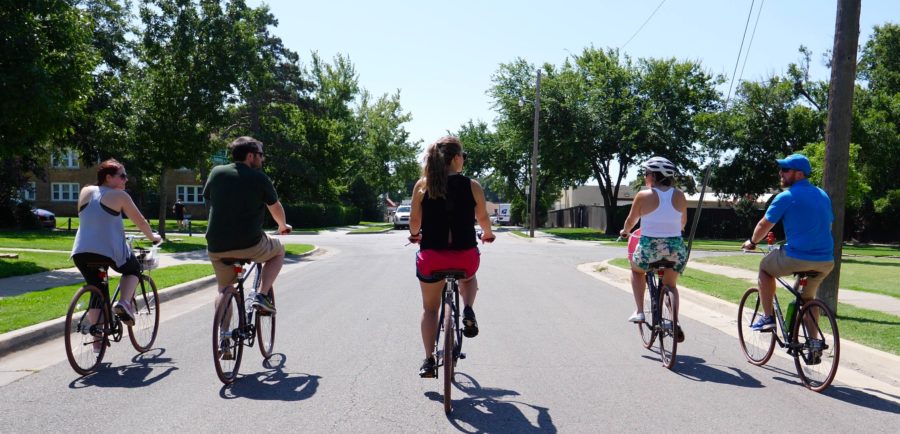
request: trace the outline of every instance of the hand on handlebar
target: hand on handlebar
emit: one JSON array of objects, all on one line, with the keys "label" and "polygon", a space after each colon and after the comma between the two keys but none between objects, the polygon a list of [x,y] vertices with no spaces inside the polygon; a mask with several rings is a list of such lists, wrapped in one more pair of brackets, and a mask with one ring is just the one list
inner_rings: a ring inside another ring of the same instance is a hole
[{"label": "hand on handlebar", "polygon": [[153,233],[151,238],[150,239],[151,243],[153,246],[157,246],[161,245],[164,240],[159,234],[155,233]]},{"label": "hand on handlebar", "polygon": [[479,239],[481,240],[482,244],[495,242],[494,241],[496,240],[496,236],[492,233],[491,234],[486,236],[483,234],[479,234]]},{"label": "hand on handlebar", "polygon": [[284,224],[283,226],[279,225],[277,232],[280,235],[286,235],[291,233],[292,231],[292,226],[288,224]]},{"label": "hand on handlebar", "polygon": [[408,241],[407,245],[412,244],[418,244],[421,240],[421,232],[420,232],[416,234],[412,234],[407,237]]}]

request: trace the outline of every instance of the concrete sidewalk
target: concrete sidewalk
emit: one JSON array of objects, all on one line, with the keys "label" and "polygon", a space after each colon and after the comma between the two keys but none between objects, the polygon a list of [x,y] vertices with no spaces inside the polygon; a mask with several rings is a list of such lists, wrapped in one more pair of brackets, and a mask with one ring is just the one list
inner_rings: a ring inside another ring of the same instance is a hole
[{"label": "concrete sidewalk", "polygon": [[[858,307],[886,313],[900,317],[900,299],[884,295],[853,290],[844,288],[840,288],[838,292],[839,302],[846,303]],[[687,267],[692,269],[739,279],[745,280],[755,286],[757,281],[757,272],[734,267],[699,262],[695,260],[690,262]],[[792,279],[788,275],[788,281],[792,283]]]}]

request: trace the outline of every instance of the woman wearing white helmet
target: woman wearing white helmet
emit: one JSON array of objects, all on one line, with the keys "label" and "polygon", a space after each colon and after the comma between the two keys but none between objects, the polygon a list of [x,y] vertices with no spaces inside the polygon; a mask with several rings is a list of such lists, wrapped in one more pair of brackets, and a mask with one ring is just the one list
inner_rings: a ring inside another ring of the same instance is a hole
[{"label": "woman wearing white helmet", "polygon": [[[663,283],[671,288],[675,288],[678,276],[682,273],[686,264],[686,251],[682,237],[682,232],[687,221],[687,203],[684,193],[672,185],[676,166],[670,161],[662,157],[654,156],[642,164],[643,174],[647,188],[637,193],[620,235],[627,238],[639,219],[641,224],[641,235],[639,243],[630,259],[632,267],[631,283],[637,309],[628,320],[632,322],[641,322],[645,320],[643,312],[643,301],[645,286],[645,275],[650,263],[664,259],[675,262],[674,271],[665,273],[663,277]],[[677,313],[678,297],[675,291],[675,309]],[[679,329],[678,340],[683,340],[683,335]]]}]

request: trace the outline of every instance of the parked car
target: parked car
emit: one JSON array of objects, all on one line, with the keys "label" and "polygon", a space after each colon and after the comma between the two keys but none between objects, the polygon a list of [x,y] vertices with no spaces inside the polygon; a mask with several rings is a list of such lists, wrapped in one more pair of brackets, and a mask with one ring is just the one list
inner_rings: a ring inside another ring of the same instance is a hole
[{"label": "parked car", "polygon": [[392,217],[392,222],[395,229],[408,228],[409,226],[409,219],[411,207],[407,205],[403,205],[398,207]]},{"label": "parked car", "polygon": [[34,208],[30,211],[39,219],[41,227],[52,229],[56,228],[56,221],[55,214],[49,211],[42,209],[38,208]]}]

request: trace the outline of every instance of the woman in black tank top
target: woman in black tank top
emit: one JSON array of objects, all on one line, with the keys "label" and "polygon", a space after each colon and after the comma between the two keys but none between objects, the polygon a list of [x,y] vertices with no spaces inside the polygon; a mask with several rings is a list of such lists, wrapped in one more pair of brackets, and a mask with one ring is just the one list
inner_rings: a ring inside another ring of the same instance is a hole
[{"label": "woman in black tank top", "polygon": [[421,244],[416,261],[417,274],[423,299],[423,311],[421,319],[421,328],[425,359],[419,371],[421,377],[434,377],[435,361],[432,357],[443,282],[431,276],[434,271],[444,269],[465,269],[467,278],[459,281],[460,293],[464,302],[463,317],[463,332],[466,337],[475,337],[478,333],[478,325],[472,308],[478,288],[475,276],[480,261],[473,221],[477,220],[483,231],[482,242],[492,242],[494,237],[485,204],[484,193],[479,183],[461,174],[466,156],[457,137],[445,136],[428,146],[423,176],[414,187],[409,225],[411,241]]}]

